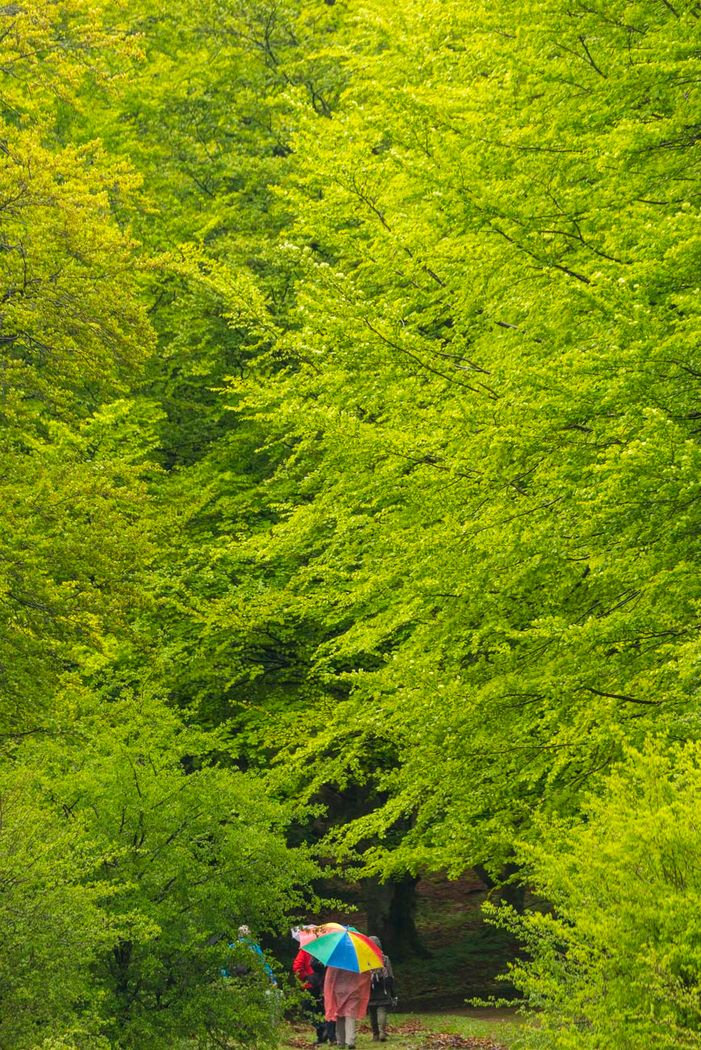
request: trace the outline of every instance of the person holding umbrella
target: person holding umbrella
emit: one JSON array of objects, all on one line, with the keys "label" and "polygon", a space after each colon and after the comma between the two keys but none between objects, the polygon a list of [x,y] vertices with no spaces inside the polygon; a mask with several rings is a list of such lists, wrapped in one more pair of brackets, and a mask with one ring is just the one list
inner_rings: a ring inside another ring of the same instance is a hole
[{"label": "person holding umbrella", "polygon": [[336,927],[330,932],[317,931],[320,935],[305,945],[305,950],[327,966],[324,984],[324,1001],[326,1022],[335,1022],[337,1046],[351,1050],[355,1049],[356,1021],[366,1015],[370,996],[371,970],[383,968],[383,958],[381,950],[368,938],[351,927]]},{"label": "person holding umbrella", "polygon": [[371,984],[371,971],[355,972],[328,965],[324,985],[324,997],[325,1015],[328,1023],[335,1022],[337,1046],[351,1050],[355,1049],[356,1021],[365,1016],[368,1008]]}]

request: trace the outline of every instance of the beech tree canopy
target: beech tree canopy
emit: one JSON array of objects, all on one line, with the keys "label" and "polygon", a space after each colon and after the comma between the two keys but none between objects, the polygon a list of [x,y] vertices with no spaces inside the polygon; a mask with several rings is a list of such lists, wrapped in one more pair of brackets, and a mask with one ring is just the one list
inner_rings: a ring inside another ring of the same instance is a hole
[{"label": "beech tree canopy", "polygon": [[[694,843],[684,830],[698,781],[699,493],[701,28],[695,2],[525,0],[467,4],[454,0],[208,0],[198,3],[123,0],[30,0],[0,9],[0,353],[0,557],[0,876],[8,934],[0,947],[5,998],[0,1045],[23,1047],[172,1046],[175,1039],[275,1041],[266,974],[227,984],[221,973],[240,921],[272,934],[313,906],[319,858],[359,877],[390,879],[473,868],[538,889],[552,917],[496,915],[524,938],[532,957],[513,978],[544,1015],[533,1046],[593,1048],[614,1037],[631,1050],[666,1024],[674,1046],[699,1046]],[[664,906],[660,923],[636,903],[648,892],[627,820],[634,812]],[[594,877],[625,892],[589,905]],[[52,957],[61,975],[48,996],[37,974]],[[654,956],[658,984],[627,979]]]}]

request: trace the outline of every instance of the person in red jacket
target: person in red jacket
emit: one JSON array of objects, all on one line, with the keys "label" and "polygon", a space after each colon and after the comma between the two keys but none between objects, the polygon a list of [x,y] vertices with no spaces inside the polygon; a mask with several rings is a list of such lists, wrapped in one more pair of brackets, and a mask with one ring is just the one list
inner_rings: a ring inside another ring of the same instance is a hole
[{"label": "person in red jacket", "polygon": [[292,966],[293,973],[303,988],[308,989],[310,979],[313,973],[312,964],[312,956],[303,949],[300,949],[295,956]]},{"label": "person in red jacket", "polygon": [[301,948],[295,957],[292,967],[294,974],[305,993],[307,1013],[314,1026],[316,1035],[316,1045],[320,1045],[329,1041],[331,1037],[327,1023],[324,1016],[324,1008],[323,991],[325,966]]}]

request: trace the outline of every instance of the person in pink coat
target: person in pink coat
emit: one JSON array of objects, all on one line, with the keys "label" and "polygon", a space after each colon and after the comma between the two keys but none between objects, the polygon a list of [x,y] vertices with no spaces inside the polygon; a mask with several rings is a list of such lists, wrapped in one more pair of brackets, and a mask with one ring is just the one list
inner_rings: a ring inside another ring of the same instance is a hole
[{"label": "person in pink coat", "polygon": [[324,1004],[326,1021],[336,1022],[336,1041],[338,1046],[354,1050],[355,1044],[356,1020],[365,1016],[367,1012],[371,985],[371,972],[358,973],[329,966],[326,971],[324,986]]}]

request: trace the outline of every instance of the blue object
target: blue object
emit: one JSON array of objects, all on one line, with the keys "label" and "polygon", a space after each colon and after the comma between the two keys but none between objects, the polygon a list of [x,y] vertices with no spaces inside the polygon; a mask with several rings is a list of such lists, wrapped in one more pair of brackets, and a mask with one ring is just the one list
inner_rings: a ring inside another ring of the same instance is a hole
[{"label": "blue object", "polygon": [[[230,942],[228,946],[231,949],[235,948],[237,944],[243,944],[251,951],[255,953],[261,960],[263,969],[273,986],[277,986],[277,982],[273,970],[266,960],[262,949],[259,944],[249,937],[239,937],[236,943]],[[226,978],[232,977],[227,968],[223,967],[220,971],[221,975]]]}]

